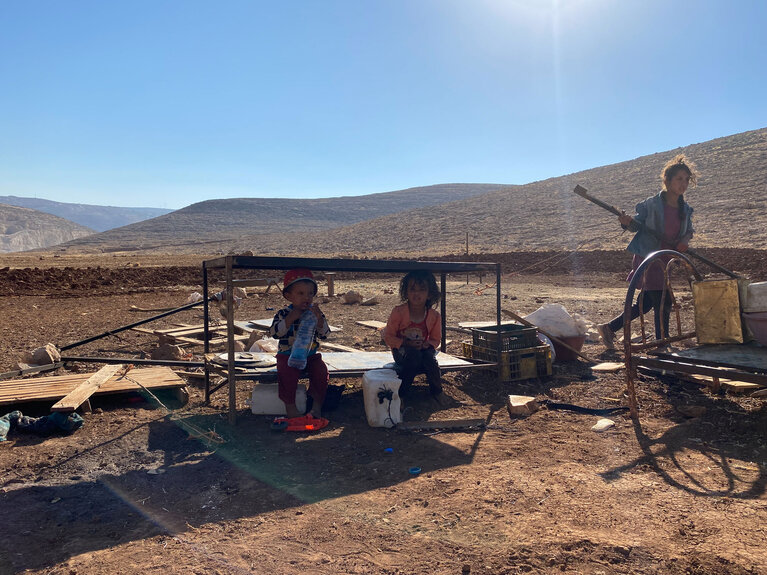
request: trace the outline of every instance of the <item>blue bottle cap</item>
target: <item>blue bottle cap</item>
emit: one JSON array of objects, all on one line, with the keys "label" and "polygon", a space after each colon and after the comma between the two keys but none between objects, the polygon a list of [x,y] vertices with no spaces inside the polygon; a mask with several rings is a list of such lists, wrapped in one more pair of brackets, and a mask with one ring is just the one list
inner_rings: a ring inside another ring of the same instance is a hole
[{"label": "blue bottle cap", "polygon": [[411,467],[409,470],[410,475],[415,475],[413,476],[420,474],[421,470],[421,468],[419,467]]}]

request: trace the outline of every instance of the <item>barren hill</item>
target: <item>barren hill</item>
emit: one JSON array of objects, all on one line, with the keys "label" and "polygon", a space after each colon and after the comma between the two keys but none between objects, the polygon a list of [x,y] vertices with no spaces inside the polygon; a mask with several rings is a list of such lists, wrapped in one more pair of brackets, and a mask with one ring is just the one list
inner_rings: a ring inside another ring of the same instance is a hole
[{"label": "barren hill", "polygon": [[[521,186],[493,186],[487,193],[442,204],[435,203],[431,188],[419,188],[379,195],[321,200],[222,200],[200,203],[163,217],[67,243],[74,250],[113,251],[150,249],[169,252],[242,252],[250,250],[257,254],[306,254],[340,256],[412,255],[417,256],[462,253],[468,232],[470,252],[503,252],[526,250],[623,249],[629,238],[621,233],[616,217],[572,193],[578,183],[603,200],[630,212],[636,203],[660,190],[660,168],[674,155],[684,151],[697,165],[701,174],[698,187],[688,190],[687,199],[695,210],[694,221],[697,231],[693,244],[698,247],[742,247],[767,249],[767,129],[759,129]],[[389,208],[388,216],[368,206],[371,201],[386,202]],[[448,199],[450,194],[440,193],[440,199]],[[250,208],[264,210],[256,216]]]},{"label": "barren hill", "polygon": [[12,252],[43,248],[59,244],[63,242],[93,234],[93,230],[81,225],[50,214],[31,209],[7,205],[0,203],[0,252]]},{"label": "barren hill", "polygon": [[316,253],[342,255],[381,255],[395,251],[403,255],[432,255],[462,253],[468,232],[471,252],[504,252],[523,250],[623,249],[629,240],[628,235],[622,233],[616,217],[572,193],[576,184],[580,184],[602,200],[631,212],[636,203],[660,190],[660,170],[667,160],[682,151],[696,163],[701,174],[698,186],[687,191],[687,201],[694,207],[695,247],[741,247],[767,249],[767,129],[761,129],[638,158],[633,160],[524,185],[509,187],[477,197],[410,213],[408,217],[388,216],[318,234],[298,234],[287,237],[275,235],[244,238],[226,245],[226,249],[238,252],[258,246],[261,252],[290,254],[314,245]]},{"label": "barren hill", "polygon": [[170,212],[171,210],[156,208],[138,208],[106,206],[59,202],[37,198],[10,196],[0,196],[0,203],[33,209],[60,217],[99,232],[156,217]]},{"label": "barren hill", "polygon": [[196,251],[203,249],[217,249],[243,237],[275,232],[281,235],[334,228],[402,211],[411,211],[445,202],[473,197],[504,186],[497,184],[442,184],[363,196],[308,199],[244,198],[238,199],[221,199],[204,201],[156,218],[109,231],[67,244],[70,250],[105,251],[139,250]]}]

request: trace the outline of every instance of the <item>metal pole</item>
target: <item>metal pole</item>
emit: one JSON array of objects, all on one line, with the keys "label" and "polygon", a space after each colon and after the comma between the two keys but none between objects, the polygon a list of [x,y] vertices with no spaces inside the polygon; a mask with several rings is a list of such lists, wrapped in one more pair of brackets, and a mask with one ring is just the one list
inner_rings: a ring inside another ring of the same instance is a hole
[{"label": "metal pole", "polygon": [[[203,312],[203,339],[204,341],[203,356],[205,359],[210,349],[209,338],[210,340],[209,325],[209,301],[208,278],[208,271],[205,262],[203,262],[203,299],[204,303]],[[210,398],[210,370],[206,359],[204,369],[204,380],[205,386],[204,403],[208,405]]]},{"label": "metal pole", "polygon": [[236,387],[235,366],[234,343],[234,322],[233,318],[234,310],[234,301],[232,276],[233,258],[231,255],[226,257],[226,295],[227,315],[226,319],[227,323],[228,376],[229,392],[229,422],[232,426],[236,424]]},{"label": "metal pole", "polygon": [[502,349],[501,316],[501,264],[497,262],[496,267],[496,321],[497,339],[496,343],[497,347],[498,382],[503,382],[502,369]]},{"label": "metal pole", "polygon": [[440,285],[442,297],[440,302],[441,316],[441,324],[442,336],[440,346],[442,352],[446,354],[446,344],[445,340],[446,330],[446,273],[442,271],[440,278]]}]

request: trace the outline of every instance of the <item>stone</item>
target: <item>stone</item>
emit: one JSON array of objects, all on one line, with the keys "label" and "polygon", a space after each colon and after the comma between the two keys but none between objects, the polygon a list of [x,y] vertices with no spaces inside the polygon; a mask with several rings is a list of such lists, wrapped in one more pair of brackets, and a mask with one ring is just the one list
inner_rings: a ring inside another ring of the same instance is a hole
[{"label": "stone", "polygon": [[591,430],[597,432],[602,432],[610,428],[615,426],[615,422],[611,420],[606,418],[601,418],[595,425],[591,427]]},{"label": "stone", "polygon": [[179,360],[183,358],[185,352],[179,346],[168,344],[163,344],[152,350],[151,354],[151,358],[157,360]]},{"label": "stone", "polygon": [[61,360],[61,356],[59,351],[55,345],[51,343],[47,343],[45,346],[35,349],[31,354],[27,362],[33,365],[46,365],[55,363]]},{"label": "stone", "polygon": [[530,396],[508,395],[507,400],[507,406],[510,416],[526,416],[538,411],[539,407],[540,407],[535,398]]},{"label": "stone", "polygon": [[361,294],[355,291],[350,291],[345,293],[343,297],[345,304],[358,304],[362,302],[363,298]]}]

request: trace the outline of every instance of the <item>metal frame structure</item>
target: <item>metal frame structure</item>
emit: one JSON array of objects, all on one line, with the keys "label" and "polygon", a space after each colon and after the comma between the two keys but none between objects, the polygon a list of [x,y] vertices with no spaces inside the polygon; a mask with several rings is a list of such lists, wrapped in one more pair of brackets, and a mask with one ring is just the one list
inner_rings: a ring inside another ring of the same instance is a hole
[{"label": "metal frame structure", "polygon": [[[670,286],[669,273],[674,267],[681,267],[687,270],[695,280],[701,280],[702,276],[687,256],[672,250],[659,250],[648,255],[635,272],[630,282],[624,305],[624,346],[626,369],[626,379],[631,417],[638,423],[638,405],[636,396],[635,381],[638,368],[643,367],[677,373],[711,376],[715,379],[726,375],[728,379],[743,381],[767,386],[767,373],[763,373],[759,368],[742,364],[726,363],[716,359],[696,359],[656,352],[651,358],[646,352],[662,348],[671,343],[696,338],[696,331],[683,333],[679,309]],[[634,344],[631,340],[631,309],[635,299],[635,292],[640,288],[644,275],[650,267],[664,265],[664,275],[672,309],[675,313],[676,334],[662,334],[666,337],[649,341],[645,334],[643,313],[638,316],[642,327],[642,341]],[[707,346],[702,346],[698,349],[705,350]]]},{"label": "metal frame structure", "polygon": [[[236,255],[228,255],[223,257],[204,261],[202,265],[203,279],[204,323],[204,353],[208,358],[210,337],[209,324],[209,302],[210,298],[208,275],[209,270],[225,270],[225,285],[228,364],[226,370],[226,383],[213,389],[210,388],[210,364],[205,361],[205,402],[209,401],[210,393],[228,383],[229,423],[236,424],[236,377],[235,372],[233,292],[234,284],[233,272],[239,269],[286,270],[296,268],[306,268],[317,271],[380,273],[405,273],[415,270],[424,270],[440,275],[440,285],[443,296],[441,300],[442,329],[444,335],[446,324],[446,277],[448,273],[495,272],[496,278],[496,322],[499,327],[501,323],[501,264],[492,262],[452,262],[397,260],[371,260],[327,258],[268,257]],[[498,337],[498,356],[500,359],[502,340]],[[443,338],[441,351],[445,351],[445,343]]]}]

